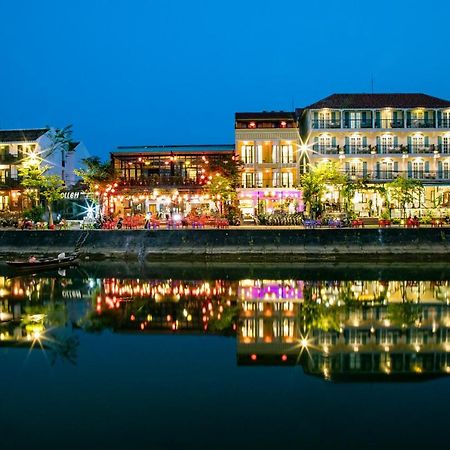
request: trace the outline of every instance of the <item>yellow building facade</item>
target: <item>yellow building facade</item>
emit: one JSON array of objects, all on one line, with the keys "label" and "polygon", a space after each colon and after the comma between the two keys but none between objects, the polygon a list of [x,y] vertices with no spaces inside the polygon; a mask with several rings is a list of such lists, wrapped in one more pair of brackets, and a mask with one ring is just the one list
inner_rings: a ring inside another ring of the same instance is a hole
[{"label": "yellow building facade", "polygon": [[263,213],[269,213],[279,210],[286,210],[292,213],[301,211],[303,207],[301,199],[301,193],[297,188],[299,180],[299,145],[300,141],[298,124],[296,114],[287,112],[260,112],[258,113],[236,113],[235,128],[235,143],[236,151],[243,165],[241,184],[238,194],[240,208],[244,215],[252,216]]}]

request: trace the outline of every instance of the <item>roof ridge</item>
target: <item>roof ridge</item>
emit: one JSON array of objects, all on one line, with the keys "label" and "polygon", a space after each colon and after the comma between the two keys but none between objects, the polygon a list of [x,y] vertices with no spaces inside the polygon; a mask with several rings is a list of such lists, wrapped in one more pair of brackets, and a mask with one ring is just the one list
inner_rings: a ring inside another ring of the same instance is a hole
[{"label": "roof ridge", "polygon": [[164,144],[160,144],[158,145],[141,145],[119,146],[115,147],[118,148],[176,148],[197,147],[224,147],[233,146],[236,144],[185,144],[187,145],[182,144],[170,145]]},{"label": "roof ridge", "polygon": [[49,131],[51,129],[47,127],[42,127],[44,128],[16,128],[0,129],[0,132],[4,132],[19,131],[36,131],[45,130]]}]

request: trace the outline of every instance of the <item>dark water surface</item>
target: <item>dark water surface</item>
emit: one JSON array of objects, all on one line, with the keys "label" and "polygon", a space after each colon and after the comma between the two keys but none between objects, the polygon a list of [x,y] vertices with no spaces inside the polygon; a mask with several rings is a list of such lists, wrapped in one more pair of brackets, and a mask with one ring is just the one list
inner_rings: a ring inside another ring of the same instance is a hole
[{"label": "dark water surface", "polygon": [[339,266],[245,265],[137,266],[112,263],[85,263],[65,271],[20,275],[3,265],[0,269],[0,449],[276,449],[283,448],[348,449],[420,448],[447,447],[450,393],[450,266],[351,265]]}]

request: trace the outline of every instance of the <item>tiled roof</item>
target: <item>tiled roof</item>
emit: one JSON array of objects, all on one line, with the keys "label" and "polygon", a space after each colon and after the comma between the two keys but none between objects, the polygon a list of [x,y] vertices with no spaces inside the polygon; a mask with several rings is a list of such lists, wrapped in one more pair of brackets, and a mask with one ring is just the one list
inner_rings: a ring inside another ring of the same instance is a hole
[{"label": "tiled roof", "polygon": [[31,142],[36,140],[44,134],[50,130],[47,128],[40,129],[29,129],[7,130],[0,130],[0,142]]},{"label": "tiled roof", "polygon": [[249,112],[235,113],[235,119],[238,120],[275,120],[288,119],[295,120],[295,116],[293,112],[277,111],[264,111],[262,112]]},{"label": "tiled roof", "polygon": [[225,145],[221,144],[219,145],[160,145],[138,146],[119,146],[116,151],[112,152],[112,154],[125,153],[192,153],[217,152],[232,152],[236,149],[234,144]]},{"label": "tiled roof", "polygon": [[419,107],[430,108],[445,108],[450,107],[450,101],[445,100],[424,94],[418,93],[407,93],[397,94],[333,94],[302,109],[319,109],[324,108],[347,109],[355,109],[386,108],[390,107],[395,108],[406,108],[406,109]]}]

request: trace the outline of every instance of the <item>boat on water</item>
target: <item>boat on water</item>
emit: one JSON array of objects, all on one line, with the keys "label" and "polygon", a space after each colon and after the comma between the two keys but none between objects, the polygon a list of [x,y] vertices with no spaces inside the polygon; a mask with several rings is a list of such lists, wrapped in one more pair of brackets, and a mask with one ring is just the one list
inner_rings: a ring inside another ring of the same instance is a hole
[{"label": "boat on water", "polygon": [[59,267],[71,265],[78,257],[77,253],[67,255],[63,254],[59,254],[57,257],[45,258],[40,259],[32,257],[25,261],[7,261],[8,265],[17,269],[26,270],[37,269],[35,270],[42,269],[59,268]]}]

